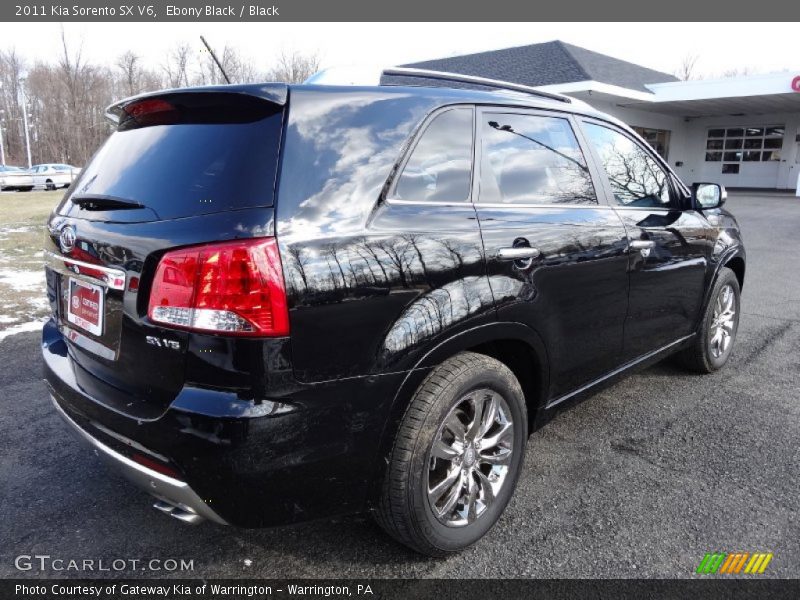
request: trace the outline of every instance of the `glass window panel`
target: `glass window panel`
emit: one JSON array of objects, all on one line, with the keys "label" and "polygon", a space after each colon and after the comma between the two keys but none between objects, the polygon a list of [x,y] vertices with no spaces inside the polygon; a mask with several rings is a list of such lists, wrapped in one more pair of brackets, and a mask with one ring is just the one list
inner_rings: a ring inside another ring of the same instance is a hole
[{"label": "glass window panel", "polygon": [[777,127],[770,127],[766,128],[766,136],[780,136],[782,137],[785,133],[785,129],[782,125]]},{"label": "glass window panel", "polygon": [[724,160],[727,161],[741,161],[742,157],[742,152],[725,152],[724,155]]},{"label": "glass window panel", "polygon": [[780,161],[780,151],[766,151],[762,153],[762,161]]},{"label": "glass window panel", "polygon": [[764,149],[781,149],[783,142],[782,138],[766,138],[764,141]]},{"label": "glass window panel", "polygon": [[708,133],[708,137],[711,138],[719,138],[724,137],[725,133],[725,129],[710,129]]},{"label": "glass window panel", "polygon": [[668,155],[671,132],[668,130],[654,129],[635,126],[631,128],[645,139],[648,143],[661,157],[666,159]]},{"label": "glass window panel", "polygon": [[746,129],[745,133],[747,137],[762,137],[764,134],[764,129],[762,128],[746,128]]},{"label": "glass window panel", "polygon": [[482,150],[480,202],[554,204],[594,204],[598,201],[587,165],[574,133],[568,121],[562,118],[533,115],[494,113],[484,115],[482,130]]},{"label": "glass window panel", "polygon": [[722,174],[738,174],[740,166],[738,163],[733,164],[722,164]]},{"label": "glass window panel", "polygon": [[744,149],[761,149],[763,140],[762,138],[755,138],[751,139],[744,139]]},{"label": "glass window panel", "polygon": [[587,123],[585,129],[588,139],[598,152],[616,200],[621,205],[643,207],[667,207],[671,202],[668,177],[661,167],[639,144],[618,132],[597,124]]},{"label": "glass window panel", "polygon": [[761,159],[761,151],[745,151],[744,153],[743,160],[748,162],[757,161]]},{"label": "glass window panel", "polygon": [[705,157],[705,161],[710,162],[718,162],[722,160],[722,152],[707,152]]},{"label": "glass window panel", "polygon": [[723,149],[723,139],[712,139],[707,141],[707,150],[719,150]]},{"label": "glass window panel", "polygon": [[447,111],[437,116],[424,132],[407,163],[399,180],[395,192],[396,197],[408,200],[423,200],[453,202],[467,201],[469,195],[471,175],[473,114],[471,109],[461,108]]},{"label": "glass window panel", "polygon": [[725,149],[738,149],[742,148],[743,140],[741,139],[725,139]]},{"label": "glass window panel", "polygon": [[732,128],[726,130],[726,137],[742,137],[744,134],[744,129],[742,128]]}]

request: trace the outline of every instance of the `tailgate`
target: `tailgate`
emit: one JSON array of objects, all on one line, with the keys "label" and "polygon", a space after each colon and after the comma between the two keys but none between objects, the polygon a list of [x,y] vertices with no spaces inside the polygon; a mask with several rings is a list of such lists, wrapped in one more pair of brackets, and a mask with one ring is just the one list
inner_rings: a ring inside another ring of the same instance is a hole
[{"label": "tailgate", "polygon": [[[178,247],[266,235],[265,228],[272,223],[274,190],[284,107],[269,98],[212,89],[173,92],[126,101],[110,110],[117,113],[118,129],[92,159],[50,219],[44,248],[48,294],[55,320],[67,343],[78,384],[89,392],[100,381],[130,397],[130,414],[152,414],[153,404],[166,408],[182,389],[191,334],[184,330],[155,325],[147,316],[150,289],[158,262],[165,252]],[[261,228],[243,228],[242,223],[259,223]]]}]

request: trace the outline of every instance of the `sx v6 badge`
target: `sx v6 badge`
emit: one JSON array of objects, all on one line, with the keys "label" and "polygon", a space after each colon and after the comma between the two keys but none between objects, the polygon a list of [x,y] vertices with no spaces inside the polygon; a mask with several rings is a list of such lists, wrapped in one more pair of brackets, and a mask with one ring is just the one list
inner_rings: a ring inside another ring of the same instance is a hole
[{"label": "sx v6 badge", "polygon": [[167,348],[173,350],[180,350],[180,342],[173,340],[147,335],[146,340],[147,344],[161,348]]}]

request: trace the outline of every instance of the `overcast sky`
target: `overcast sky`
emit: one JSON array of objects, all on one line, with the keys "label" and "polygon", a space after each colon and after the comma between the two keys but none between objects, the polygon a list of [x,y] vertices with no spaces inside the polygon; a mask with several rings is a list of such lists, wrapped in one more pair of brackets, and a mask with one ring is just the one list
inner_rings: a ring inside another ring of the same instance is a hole
[{"label": "overcast sky", "polygon": [[[790,70],[800,73],[797,25],[792,23],[720,23],[698,24],[638,23],[633,24],[595,23],[228,23],[95,23],[89,24],[72,23],[63,25],[73,45],[83,38],[84,55],[93,61],[111,63],[116,56],[127,50],[135,52],[154,68],[160,64],[165,53],[178,41],[187,41],[200,50],[199,34],[203,34],[215,48],[230,44],[252,59],[260,70],[271,67],[271,57],[281,50],[319,53],[324,67],[367,63],[388,66],[428,59],[541,42],[557,39],[662,71],[674,72],[687,54],[698,55],[697,72],[708,77],[736,68],[759,72]],[[55,23],[0,24],[0,48],[7,49],[12,46],[30,60],[51,58],[58,53],[60,25]]]}]

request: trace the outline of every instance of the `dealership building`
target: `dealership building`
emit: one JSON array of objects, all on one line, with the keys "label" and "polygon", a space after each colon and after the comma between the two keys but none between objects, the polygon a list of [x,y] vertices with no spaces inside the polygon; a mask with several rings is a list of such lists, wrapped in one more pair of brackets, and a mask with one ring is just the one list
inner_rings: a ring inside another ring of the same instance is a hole
[{"label": "dealership building", "polygon": [[673,167],[685,182],[716,182],[731,188],[742,188],[796,191],[800,174],[800,72],[745,76],[725,79],[680,81],[671,75],[559,41],[426,61],[402,66],[464,74],[514,82],[575,97],[627,123],[646,139]]}]

